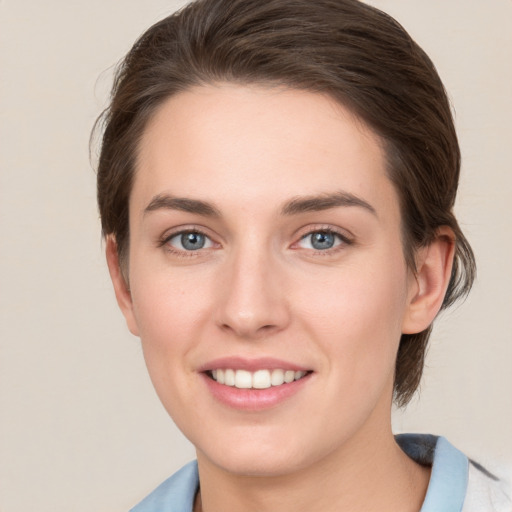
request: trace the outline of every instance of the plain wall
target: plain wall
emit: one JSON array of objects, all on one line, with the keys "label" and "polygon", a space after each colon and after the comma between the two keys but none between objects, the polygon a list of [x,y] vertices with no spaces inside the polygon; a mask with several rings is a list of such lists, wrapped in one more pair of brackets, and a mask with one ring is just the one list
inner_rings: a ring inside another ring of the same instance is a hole
[{"label": "plain wall", "polygon": [[[129,334],[116,305],[106,269],[95,200],[95,176],[89,162],[88,137],[95,118],[105,106],[114,66],[144,29],[185,2],[165,0],[91,0],[85,3],[69,0],[0,0],[0,512],[125,511],[195,454],[164,412],[147,377],[138,340]],[[459,219],[477,254],[479,278],[467,303],[442,315],[435,329],[420,394],[406,410],[395,413],[395,430],[441,433],[469,455],[506,473],[512,464],[512,221],[512,143],[510,123],[512,116],[512,2],[508,0],[477,1],[463,0],[372,0],[373,4],[395,16],[434,59],[453,103],[463,156],[463,172],[457,208]]]}]

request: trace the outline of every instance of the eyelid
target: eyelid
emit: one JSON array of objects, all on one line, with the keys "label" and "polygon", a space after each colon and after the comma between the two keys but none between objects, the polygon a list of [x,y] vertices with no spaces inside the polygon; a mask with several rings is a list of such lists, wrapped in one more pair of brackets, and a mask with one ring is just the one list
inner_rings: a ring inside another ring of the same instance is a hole
[{"label": "eyelid", "polygon": [[353,242],[355,237],[351,232],[346,229],[336,226],[329,224],[311,224],[298,229],[296,232],[295,238],[300,239],[313,233],[320,232],[326,232],[335,234],[348,243]]},{"label": "eyelid", "polygon": [[350,245],[353,245],[355,241],[353,235],[346,230],[335,226],[324,224],[317,225],[310,225],[299,230],[298,231],[295,238],[296,239],[291,246],[292,249],[302,249],[298,245],[301,241],[315,233],[323,232],[332,234],[339,238],[342,242],[330,248],[321,250],[309,249],[304,249],[306,250],[320,254],[329,254]]},{"label": "eyelid", "polygon": [[[190,224],[192,225],[183,225],[174,227],[164,232],[157,241],[158,247],[164,247],[170,252],[178,255],[189,256],[196,256],[207,251],[220,248],[223,245],[215,240],[219,237],[211,235],[210,230],[201,226]],[[293,238],[295,241],[291,244],[290,248],[295,249],[301,249],[298,245],[303,239],[315,233],[321,232],[330,233],[338,237],[342,242],[331,248],[319,250],[311,249],[304,249],[317,253],[328,254],[336,251],[355,243],[355,239],[354,235],[346,230],[339,227],[327,224],[318,224],[316,225],[309,225],[297,230]],[[196,251],[186,250],[181,250],[170,245],[169,241],[173,238],[187,233],[198,233],[206,237],[212,243],[212,247],[197,249]]]},{"label": "eyelid", "polygon": [[[204,249],[208,249],[213,247],[213,242],[210,237],[204,234],[197,231],[184,231],[186,232],[177,233],[167,239],[167,244],[171,245],[171,247],[175,248],[180,251],[189,252],[186,248],[182,249],[172,244],[170,241],[183,239],[184,236],[190,235],[199,236],[203,238],[205,242],[205,246],[192,250],[197,251]],[[183,243],[181,240],[181,246]]]},{"label": "eyelid", "polygon": [[[208,230],[200,226],[194,225],[182,225],[170,229],[164,232],[159,238],[156,246],[165,248],[169,252],[179,256],[196,256],[209,250],[218,248],[221,244],[215,241],[215,237],[210,234]],[[197,233],[202,235],[208,239],[212,243],[212,247],[201,248],[194,251],[188,250],[182,250],[170,245],[169,241],[176,237],[188,233]]]}]

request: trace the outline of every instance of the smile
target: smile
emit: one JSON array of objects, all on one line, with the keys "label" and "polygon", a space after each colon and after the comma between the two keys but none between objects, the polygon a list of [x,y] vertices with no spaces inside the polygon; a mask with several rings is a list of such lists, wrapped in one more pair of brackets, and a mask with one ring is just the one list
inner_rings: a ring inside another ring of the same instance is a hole
[{"label": "smile", "polygon": [[263,369],[252,372],[247,370],[239,369],[216,369],[209,372],[209,376],[218,383],[240,389],[267,389],[271,387],[281,386],[301,379],[309,372],[303,371],[276,369],[271,370],[267,369]]}]

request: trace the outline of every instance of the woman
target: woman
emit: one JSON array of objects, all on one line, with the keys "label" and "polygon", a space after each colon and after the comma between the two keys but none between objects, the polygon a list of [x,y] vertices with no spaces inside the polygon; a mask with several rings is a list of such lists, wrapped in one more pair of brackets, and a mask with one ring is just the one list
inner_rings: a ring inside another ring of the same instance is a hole
[{"label": "woman", "polygon": [[119,304],[131,332],[140,337],[150,376],[164,407],[196,448],[197,458],[152,493],[133,511],[350,510],[438,511],[505,510],[511,505],[494,478],[442,438],[430,436],[392,436],[391,402],[405,406],[419,385],[427,341],[437,312],[468,292],[474,277],[474,256],[453,215],[461,156],[444,88],[430,60],[391,17],[355,0],[268,0],[202,0],[194,3],[150,28],[132,48],[117,74],[111,104],[104,117],[105,128],[98,173],[98,195],[109,268]]}]

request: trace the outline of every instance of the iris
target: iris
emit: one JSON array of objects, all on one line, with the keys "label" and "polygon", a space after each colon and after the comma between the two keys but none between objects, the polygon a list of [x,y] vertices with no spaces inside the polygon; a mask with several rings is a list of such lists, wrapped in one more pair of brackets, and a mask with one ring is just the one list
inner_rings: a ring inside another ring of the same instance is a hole
[{"label": "iris", "polygon": [[327,232],[316,232],[309,235],[310,237],[310,242],[312,247],[317,250],[322,250],[329,249],[333,247],[336,241],[335,234]]},{"label": "iris", "polygon": [[180,239],[181,244],[184,249],[193,251],[201,249],[205,246],[206,238],[203,234],[195,232],[185,233],[181,234]]}]

